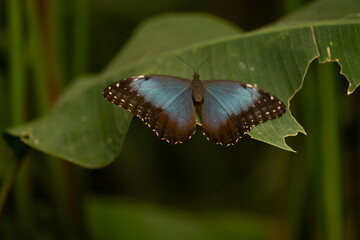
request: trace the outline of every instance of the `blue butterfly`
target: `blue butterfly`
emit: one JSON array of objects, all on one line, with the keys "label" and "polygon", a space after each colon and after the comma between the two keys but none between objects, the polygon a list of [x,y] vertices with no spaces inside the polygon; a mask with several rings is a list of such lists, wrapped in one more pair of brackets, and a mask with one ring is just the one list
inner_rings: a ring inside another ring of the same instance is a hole
[{"label": "blue butterfly", "polygon": [[141,75],[123,79],[108,86],[103,92],[103,96],[109,101],[130,111],[156,132],[159,138],[173,144],[182,143],[190,139],[195,132],[196,124],[196,113],[200,116],[203,133],[209,141],[226,146],[233,145],[254,126],[267,120],[281,116],[286,111],[286,107],[279,99],[267,92],[254,86],[236,81],[224,80],[211,80],[201,81],[199,74],[195,73],[192,80],[179,77],[163,75]]}]

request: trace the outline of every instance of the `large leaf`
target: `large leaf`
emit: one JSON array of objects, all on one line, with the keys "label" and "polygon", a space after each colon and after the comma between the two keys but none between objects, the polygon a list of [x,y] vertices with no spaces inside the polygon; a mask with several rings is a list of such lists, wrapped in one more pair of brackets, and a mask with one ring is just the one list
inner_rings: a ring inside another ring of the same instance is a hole
[{"label": "large leaf", "polygon": [[[170,74],[189,78],[192,74],[184,64],[177,60],[175,56],[180,55],[195,66],[209,56],[213,57],[200,71],[201,79],[229,79],[254,84],[270,92],[285,102],[289,109],[283,117],[263,123],[251,130],[251,137],[287,150],[291,150],[286,144],[284,138],[305,131],[291,115],[289,108],[291,99],[301,86],[309,65],[316,57],[321,61],[336,61],[341,65],[343,74],[348,77],[350,83],[349,92],[353,92],[360,82],[360,72],[358,68],[360,61],[360,41],[358,37],[360,32],[360,20],[355,18],[342,18],[360,11],[360,4],[351,2],[335,3],[320,2],[309,6],[299,14],[295,13],[294,17],[289,16],[288,21],[297,23],[285,25],[287,20],[257,31],[241,34],[233,27],[211,16],[199,14],[169,14],[150,19],[140,27],[123,50],[98,79],[79,81],[71,87],[51,114],[45,118],[20,127],[9,129],[8,133],[18,137],[30,146],[86,167],[100,167],[112,162],[120,152],[131,118],[131,114],[104,101],[101,95],[102,90],[106,85],[125,77],[142,74]],[[316,13],[321,9],[321,20],[317,21]],[[305,20],[311,16],[311,21]]]}]

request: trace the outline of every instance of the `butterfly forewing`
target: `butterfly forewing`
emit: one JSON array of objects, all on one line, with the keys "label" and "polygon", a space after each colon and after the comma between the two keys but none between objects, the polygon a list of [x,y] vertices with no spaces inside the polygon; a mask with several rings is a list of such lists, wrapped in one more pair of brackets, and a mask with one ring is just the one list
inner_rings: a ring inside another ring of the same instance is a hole
[{"label": "butterfly forewing", "polygon": [[103,92],[104,97],[109,101],[130,111],[141,119],[146,124],[156,132],[160,139],[164,139],[170,143],[180,143],[186,141],[194,134],[196,122],[196,115],[195,108],[192,102],[191,93],[191,81],[187,79],[163,75],[142,75],[118,81],[107,87]]},{"label": "butterfly forewing", "polygon": [[220,80],[209,80],[202,83],[203,88],[204,102],[199,113],[202,120],[202,126],[204,134],[211,142],[227,145],[235,144],[237,140],[250,130],[250,128],[264,121],[281,116],[286,111],[286,107],[280,100],[263,90],[254,87],[250,85],[234,81]]}]

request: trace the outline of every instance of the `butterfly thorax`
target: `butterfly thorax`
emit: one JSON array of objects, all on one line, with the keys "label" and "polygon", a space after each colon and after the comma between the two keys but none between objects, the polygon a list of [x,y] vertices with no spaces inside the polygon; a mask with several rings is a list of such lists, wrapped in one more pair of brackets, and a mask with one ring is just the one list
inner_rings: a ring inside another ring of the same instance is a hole
[{"label": "butterfly thorax", "polygon": [[194,101],[198,103],[202,103],[203,101],[203,94],[201,86],[202,84],[201,80],[199,78],[199,74],[195,73],[193,76],[192,85],[192,97]]}]

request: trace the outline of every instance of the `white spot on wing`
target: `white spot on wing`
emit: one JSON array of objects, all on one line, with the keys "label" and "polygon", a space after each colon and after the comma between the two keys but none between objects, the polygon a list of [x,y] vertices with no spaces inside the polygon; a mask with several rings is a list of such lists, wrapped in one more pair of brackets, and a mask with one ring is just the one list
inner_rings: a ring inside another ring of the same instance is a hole
[{"label": "white spot on wing", "polygon": [[138,81],[136,80],[142,79],[146,76],[143,75],[140,75],[135,77],[134,76],[133,81]]}]

